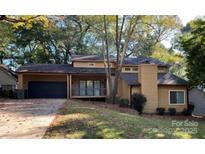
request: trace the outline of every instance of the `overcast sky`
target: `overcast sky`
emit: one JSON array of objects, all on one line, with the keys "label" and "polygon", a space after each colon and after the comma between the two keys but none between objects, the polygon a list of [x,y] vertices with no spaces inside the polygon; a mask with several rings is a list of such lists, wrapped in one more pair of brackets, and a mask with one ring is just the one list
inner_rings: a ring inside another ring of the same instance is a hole
[{"label": "overcast sky", "polygon": [[188,23],[187,22],[191,21],[192,20],[196,17],[200,15],[187,14],[185,15],[178,15],[181,19],[184,26]]}]

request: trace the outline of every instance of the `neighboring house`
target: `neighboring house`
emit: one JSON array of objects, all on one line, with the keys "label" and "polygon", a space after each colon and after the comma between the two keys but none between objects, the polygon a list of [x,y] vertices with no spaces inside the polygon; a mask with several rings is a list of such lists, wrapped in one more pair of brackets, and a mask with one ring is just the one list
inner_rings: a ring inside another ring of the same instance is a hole
[{"label": "neighboring house", "polygon": [[4,65],[0,65],[0,89],[3,90],[8,90],[6,91],[10,90],[14,90],[16,87],[16,77],[13,71],[8,68]]},{"label": "neighboring house", "polygon": [[195,107],[194,108],[193,114],[198,115],[203,115],[204,117],[205,113],[205,92],[202,92],[204,91],[197,89],[199,88],[194,88],[190,90],[189,93],[189,100],[190,104],[194,104]]},{"label": "neighboring house", "polygon": [[[72,58],[72,64],[42,64],[26,65],[21,67],[17,70],[18,78],[18,89],[25,90],[28,97],[31,98],[104,98],[109,94],[104,66],[103,57],[97,56],[78,56]],[[157,107],[174,108],[179,112],[186,108],[187,108],[187,87],[188,83],[184,80],[168,72],[168,65],[156,59],[140,56],[137,58],[125,58],[123,65],[122,72],[120,76],[119,82],[118,97],[131,99],[131,95],[135,92],[143,93],[147,98],[147,102],[145,108],[145,112],[155,112]],[[112,80],[115,74],[114,71],[116,63],[112,57],[111,62]]]}]

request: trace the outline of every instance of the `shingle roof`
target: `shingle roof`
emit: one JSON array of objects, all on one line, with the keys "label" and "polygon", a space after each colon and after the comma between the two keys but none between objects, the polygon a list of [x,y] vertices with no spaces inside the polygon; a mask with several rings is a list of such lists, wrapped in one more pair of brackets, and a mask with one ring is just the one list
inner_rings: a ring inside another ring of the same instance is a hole
[{"label": "shingle roof", "polygon": [[[185,80],[178,77],[173,74],[169,73],[158,73],[158,85],[188,85],[188,82]],[[138,78],[138,74],[136,73],[137,74],[125,73],[121,73],[120,78],[125,81],[128,85],[140,85]]]},{"label": "shingle roof", "polygon": [[[99,61],[103,61],[104,59],[104,57],[99,55],[75,55],[73,56],[72,57],[72,61],[77,61],[86,60],[90,60],[88,61],[92,60]],[[110,56],[110,60],[114,60],[115,57],[114,56]]]},{"label": "shingle roof", "polygon": [[[80,68],[74,67],[70,64],[32,64],[30,65],[25,65],[18,68],[16,72],[21,73],[88,73],[101,74],[105,74],[105,69],[103,68]],[[112,71],[114,72],[113,69]]]},{"label": "shingle roof", "polygon": [[[105,74],[105,69],[103,68],[80,68],[74,67],[70,64],[31,64],[33,65],[28,65],[22,66],[15,72],[22,73],[64,73],[68,73],[75,74],[73,73],[92,74]],[[170,73],[158,73],[158,84],[161,85],[187,85],[188,83],[188,82]],[[138,75],[136,72],[135,74],[129,73],[121,73],[120,78],[124,80],[129,85],[139,85],[138,76]],[[114,75],[114,71],[112,68],[112,72]]]},{"label": "shingle roof", "polygon": [[[125,58],[123,62],[124,65],[137,65],[145,63],[152,64],[156,64],[160,66],[169,66],[169,65],[161,61],[150,57],[142,56],[137,56],[139,57],[131,58]],[[76,56],[72,56],[72,60],[75,61],[83,61],[81,60],[90,61],[103,61],[103,56],[95,55],[89,55],[85,56],[81,55],[74,55]],[[115,57],[114,56],[110,56],[110,60],[115,60]]]},{"label": "shingle roof", "polygon": [[156,64],[160,66],[167,66],[169,65],[159,60],[149,57],[141,56],[139,56],[135,58],[125,58],[123,64],[126,65],[132,64],[133,65],[137,65],[145,63],[152,64]]},{"label": "shingle roof", "polygon": [[171,73],[159,73],[158,76],[158,84],[161,85],[165,85],[163,84],[168,85],[188,85],[188,82],[185,80]]},{"label": "shingle roof", "polygon": [[1,64],[0,67],[0,68],[4,70],[4,72],[8,74],[8,75],[13,77],[16,78],[16,74],[10,69],[6,66]]},{"label": "shingle roof", "polygon": [[120,78],[124,80],[128,85],[139,85],[138,78],[138,74],[136,73],[121,73]]}]

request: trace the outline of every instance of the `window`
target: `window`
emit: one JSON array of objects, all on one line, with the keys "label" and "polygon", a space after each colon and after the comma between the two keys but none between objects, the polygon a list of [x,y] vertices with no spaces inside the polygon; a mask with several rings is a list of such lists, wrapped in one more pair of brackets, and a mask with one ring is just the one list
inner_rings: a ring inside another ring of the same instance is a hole
[{"label": "window", "polygon": [[95,67],[95,63],[89,63],[88,66],[91,67]]},{"label": "window", "polygon": [[185,103],[185,91],[181,90],[172,90],[174,91],[169,91],[169,104],[172,105],[177,105],[175,104],[180,105],[186,104]]},{"label": "window", "polygon": [[100,96],[100,82],[101,81],[98,80],[94,81],[94,96]]},{"label": "window", "polygon": [[87,94],[85,93],[86,87],[86,81],[85,80],[81,80],[80,83],[80,96],[85,96]]},{"label": "window", "polygon": [[103,90],[104,92],[104,82],[99,80],[80,80],[79,87],[80,96],[99,96],[104,95]]},{"label": "window", "polygon": [[132,69],[129,67],[125,67],[124,70],[126,71],[130,71]]},{"label": "window", "polygon": [[138,68],[137,67],[133,67],[132,70],[132,71],[136,71],[134,72],[138,71]]}]

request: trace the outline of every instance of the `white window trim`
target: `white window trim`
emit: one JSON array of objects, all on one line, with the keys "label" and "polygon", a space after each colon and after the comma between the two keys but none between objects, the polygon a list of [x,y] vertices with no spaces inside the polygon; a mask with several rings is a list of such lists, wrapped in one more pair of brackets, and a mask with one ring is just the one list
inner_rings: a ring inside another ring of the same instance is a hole
[{"label": "white window trim", "polygon": [[[168,95],[169,106],[170,105],[185,105],[185,98],[186,100],[185,95],[186,97],[185,92],[187,91],[183,90],[169,90]],[[184,92],[184,103],[182,104],[178,103],[174,104],[170,104],[170,92],[172,92],[173,91],[177,91],[181,92],[179,91]]]}]

